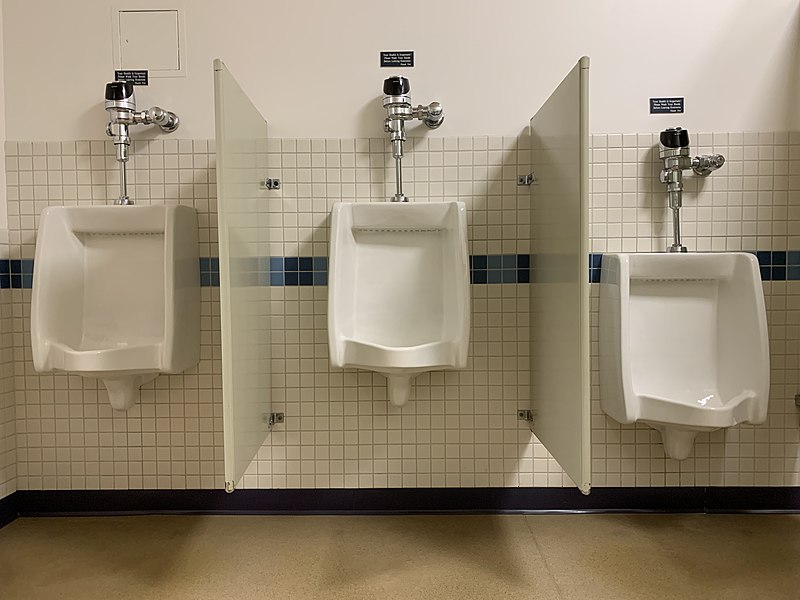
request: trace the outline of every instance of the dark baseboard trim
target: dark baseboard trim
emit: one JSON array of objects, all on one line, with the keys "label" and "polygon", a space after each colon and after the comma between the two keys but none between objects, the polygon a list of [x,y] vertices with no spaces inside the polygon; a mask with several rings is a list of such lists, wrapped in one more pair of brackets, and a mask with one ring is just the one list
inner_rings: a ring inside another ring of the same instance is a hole
[{"label": "dark baseboard trim", "polygon": [[17,518],[19,513],[17,504],[18,498],[17,492],[15,492],[1,499],[0,500],[0,528],[12,522]]},{"label": "dark baseboard trim", "polygon": [[707,487],[706,492],[706,512],[717,513],[772,512],[800,512],[800,487]]},{"label": "dark baseboard trim", "polygon": [[683,487],[643,488],[596,488],[586,497],[573,488],[446,488],[238,490],[231,495],[219,490],[109,490],[19,491],[0,501],[0,526],[12,521],[18,516],[119,515],[150,514],[259,514],[290,515],[313,514],[448,514],[579,513],[730,513],[753,512],[800,512],[800,487]]}]

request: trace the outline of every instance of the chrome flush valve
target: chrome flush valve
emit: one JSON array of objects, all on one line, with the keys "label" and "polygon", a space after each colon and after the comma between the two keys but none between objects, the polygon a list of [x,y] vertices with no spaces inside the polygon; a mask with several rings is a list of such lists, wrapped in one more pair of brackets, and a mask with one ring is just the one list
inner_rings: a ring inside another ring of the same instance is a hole
[{"label": "chrome flush valve", "polygon": [[390,138],[392,145],[392,153],[396,166],[397,192],[391,201],[407,203],[408,199],[402,192],[402,180],[401,161],[404,155],[403,144],[406,140],[405,127],[405,120],[419,119],[430,129],[438,128],[444,120],[443,108],[439,102],[431,102],[428,106],[419,105],[413,108],[410,93],[410,84],[407,78],[399,76],[394,76],[384,80],[383,87],[384,96],[383,105],[387,112],[387,117],[384,124],[385,131],[390,134]]},{"label": "chrome flush valve", "polygon": [[659,156],[664,162],[664,167],[660,174],[660,181],[666,184],[667,188],[669,207],[673,212],[673,244],[668,248],[669,252],[684,252],[688,250],[681,244],[680,223],[679,212],[682,205],[683,177],[683,170],[692,169],[695,174],[702,177],[706,176],[723,165],[725,161],[724,156],[717,154],[691,157],[689,147],[689,134],[687,130],[678,127],[665,130],[660,135]]},{"label": "chrome flush valve", "polygon": [[134,203],[127,195],[125,165],[129,158],[130,134],[129,129],[131,125],[143,124],[147,125],[152,124],[158,125],[162,130],[168,133],[175,131],[179,125],[179,118],[173,113],[157,106],[137,112],[133,83],[120,81],[106,84],[105,93],[105,109],[109,115],[109,122],[107,126],[107,134],[113,138],[116,150],[116,159],[120,164],[120,196],[114,203],[125,205]]}]

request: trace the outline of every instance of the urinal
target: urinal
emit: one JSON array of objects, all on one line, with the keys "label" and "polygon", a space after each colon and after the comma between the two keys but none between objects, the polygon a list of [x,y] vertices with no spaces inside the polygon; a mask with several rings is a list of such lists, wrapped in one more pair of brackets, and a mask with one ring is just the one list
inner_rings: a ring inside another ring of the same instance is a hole
[{"label": "urinal", "polygon": [[465,368],[467,360],[470,321],[469,276],[466,236],[466,210],[463,202],[438,203],[338,203],[332,208],[329,268],[328,322],[330,357],[333,366],[366,369],[386,375],[388,400],[400,407],[408,401],[413,378],[426,371]]},{"label": "urinal", "polygon": [[748,253],[603,254],[601,271],[599,348],[600,356],[601,407],[610,417],[623,424],[642,422],[660,431],[667,456],[677,459],[687,459],[698,432],[730,427],[740,423],[762,423],[766,420],[769,388],[769,350],[765,306],[757,259]]},{"label": "urinal", "polygon": [[162,373],[178,373],[196,364],[199,359],[200,300],[197,215],[195,209],[183,206],[156,206],[48,207],[42,213],[36,242],[31,312],[31,333],[34,368],[40,372],[65,372],[103,380],[113,409],[126,410],[136,402],[139,387]]}]

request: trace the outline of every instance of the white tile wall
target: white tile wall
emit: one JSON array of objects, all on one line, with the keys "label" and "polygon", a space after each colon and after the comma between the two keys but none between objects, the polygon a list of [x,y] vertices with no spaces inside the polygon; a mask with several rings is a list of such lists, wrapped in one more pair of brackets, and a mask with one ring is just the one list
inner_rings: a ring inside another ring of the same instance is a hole
[{"label": "white tile wall", "polygon": [[[370,373],[330,369],[327,358],[326,287],[272,288],[274,409],[286,412],[287,422],[275,430],[246,473],[244,487],[559,486],[570,484],[556,463],[515,417],[528,395],[528,291],[525,285],[473,285],[473,326],[468,370],[420,376],[410,404],[401,411],[387,405],[382,377]],[[181,375],[161,377],[143,389],[141,402],[126,414],[113,412],[97,382],[61,375],[38,375],[33,371],[29,346],[29,290],[12,290],[10,303],[17,411],[18,481],[19,489],[223,487],[218,289],[203,288],[202,357],[198,368]],[[800,439],[793,397],[800,385],[800,282],[765,282],[772,351],[772,394],[768,424],[699,435],[692,457],[682,463],[664,457],[658,434],[644,426],[619,426],[600,411],[597,365],[597,286],[593,286],[593,476],[595,485],[800,485]],[[705,181],[689,178],[684,206],[684,241],[692,249],[800,249],[800,133],[706,133],[693,137],[693,152],[721,151],[729,162]],[[474,254],[529,253],[529,189],[516,187],[516,176],[528,171],[529,154],[526,137],[514,138],[461,138],[411,139],[404,164],[405,192],[416,201],[458,197],[469,207],[470,252]],[[394,194],[393,168],[385,139],[299,140],[271,140],[269,176],[283,179],[282,191],[264,192],[273,218],[273,255],[327,255],[327,214],[333,202],[382,200]],[[662,250],[672,234],[653,146],[656,140],[650,133],[593,135],[591,222],[592,252]],[[49,204],[103,204],[117,195],[117,167],[108,141],[6,144],[11,257],[32,258],[38,214]],[[201,255],[217,256],[213,141],[167,139],[134,143],[131,196],[143,203],[182,202],[196,207],[201,219]]]},{"label": "white tile wall", "polygon": [[[0,289],[0,500],[17,490],[16,473],[16,422],[14,389],[13,330],[11,294],[13,290],[7,289]],[[0,260],[8,257],[7,230],[0,230]]]}]

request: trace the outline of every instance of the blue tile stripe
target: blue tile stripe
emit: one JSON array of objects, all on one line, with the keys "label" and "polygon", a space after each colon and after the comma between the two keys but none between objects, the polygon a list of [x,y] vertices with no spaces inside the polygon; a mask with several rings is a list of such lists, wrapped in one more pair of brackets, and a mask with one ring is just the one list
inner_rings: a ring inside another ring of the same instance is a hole
[{"label": "blue tile stripe", "polygon": [[758,259],[762,281],[800,280],[800,251],[756,251],[754,253]]},{"label": "blue tile stripe", "polygon": [[[243,269],[243,283],[250,285],[291,286],[324,286],[328,284],[328,256],[314,257],[262,257],[247,259],[247,268]],[[533,279],[532,256],[524,254],[505,255],[473,255],[469,256],[470,280],[472,284],[530,283]],[[794,251],[751,251],[758,259],[762,281],[800,281],[800,250]],[[0,289],[32,289],[34,259],[0,259]],[[201,287],[216,287],[220,286],[219,259],[215,257],[200,257],[199,262]],[[602,254],[592,252],[589,256],[589,283],[600,283]]]},{"label": "blue tile stripe", "polygon": [[589,258],[589,283],[600,283],[601,277],[601,272],[602,254],[596,253],[590,253]]},{"label": "blue tile stripe", "polygon": [[530,282],[530,255],[473,255],[469,257],[470,275],[471,284],[525,283]]},{"label": "blue tile stripe", "polygon": [[269,286],[298,286],[327,285],[328,271],[328,259],[325,255],[320,257],[269,257]]}]

